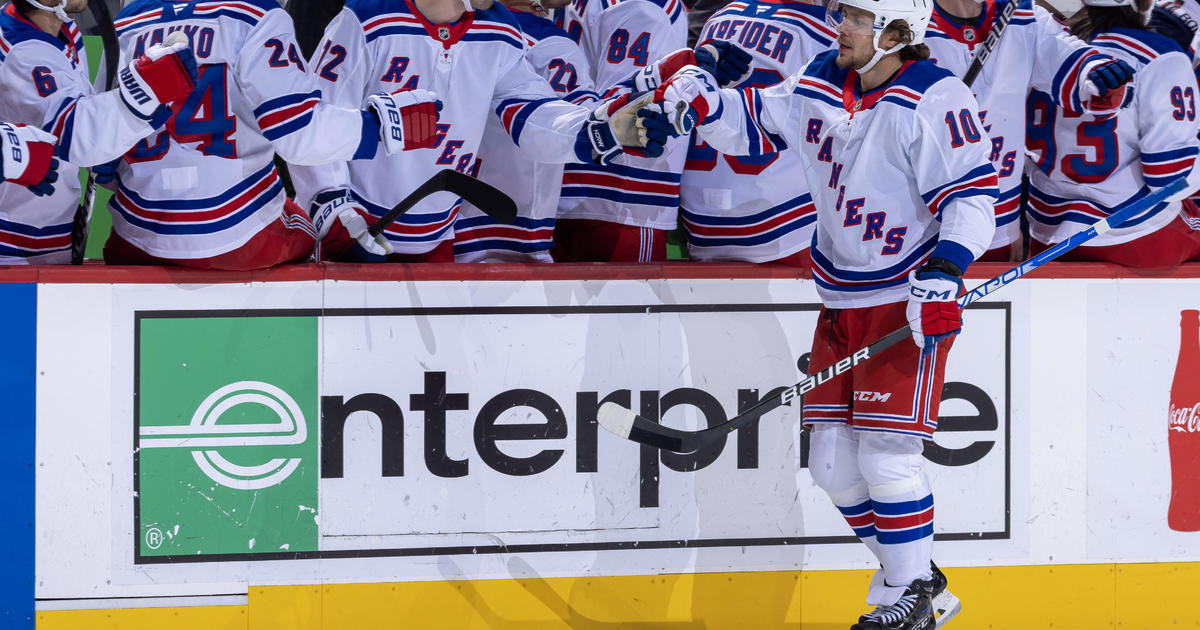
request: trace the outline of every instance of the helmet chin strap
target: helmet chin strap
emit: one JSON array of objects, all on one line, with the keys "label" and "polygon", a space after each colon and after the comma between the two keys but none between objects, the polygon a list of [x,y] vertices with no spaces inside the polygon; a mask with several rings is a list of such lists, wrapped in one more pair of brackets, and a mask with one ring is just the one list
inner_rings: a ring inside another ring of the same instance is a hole
[{"label": "helmet chin strap", "polygon": [[63,22],[68,22],[72,20],[65,11],[67,0],[63,0],[53,7],[47,6],[35,0],[28,0],[29,4],[40,10],[49,11],[53,12],[58,19]]},{"label": "helmet chin strap", "polygon": [[876,29],[873,35],[873,47],[875,51],[873,57],[864,65],[855,71],[860,74],[867,72],[874,67],[877,62],[885,55],[897,52],[903,48],[906,44],[900,43],[887,50],[883,50],[879,48],[879,40],[884,29]]}]

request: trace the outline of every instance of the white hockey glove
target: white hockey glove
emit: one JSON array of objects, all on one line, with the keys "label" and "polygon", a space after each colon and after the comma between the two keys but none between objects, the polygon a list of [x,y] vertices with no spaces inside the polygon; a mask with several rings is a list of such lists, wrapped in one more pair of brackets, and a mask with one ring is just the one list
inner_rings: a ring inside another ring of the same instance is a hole
[{"label": "white hockey glove", "polygon": [[342,262],[383,262],[392,250],[390,244],[383,235],[372,237],[368,231],[368,226],[376,220],[345,190],[330,190],[318,194],[313,200],[310,215],[314,226],[318,232],[318,259]]},{"label": "white hockey glove", "polygon": [[694,127],[703,123],[711,114],[714,118],[720,115],[721,107],[719,92],[715,78],[707,72],[695,66],[687,66],[654,91],[654,103],[662,105],[662,112],[667,116],[675,135],[682,136],[688,135]]},{"label": "white hockey glove", "polygon": [[188,95],[196,85],[198,75],[197,66],[186,35],[176,30],[163,43],[152,46],[141,56],[119,72],[119,90],[123,102],[134,115],[156,127],[163,124],[172,112],[165,106]]},{"label": "white hockey glove", "polygon": [[962,309],[956,300],[964,285],[960,277],[961,271],[952,263],[940,258],[933,258],[927,263],[909,274],[909,294],[906,312],[914,341],[924,354],[933,351],[937,343],[958,334],[962,327]]},{"label": "white hockey glove", "polygon": [[721,87],[733,85],[741,82],[750,75],[752,58],[750,54],[729,42],[717,40],[705,44],[694,49],[680,49],[647,66],[633,76],[633,81],[636,92],[655,90],[679,71],[688,66],[696,66],[710,73]]},{"label": "white hockey glove", "polygon": [[57,170],[59,162],[54,156],[57,140],[55,136],[35,127],[0,122],[0,179],[25,186],[37,196],[47,196],[53,193],[53,184],[58,178]]},{"label": "white hockey glove", "polygon": [[637,94],[627,93],[601,102],[585,122],[576,144],[576,152],[582,161],[590,160],[603,164],[609,164],[622,153],[647,157],[657,157],[662,155],[665,143],[669,138],[669,130],[653,121],[647,126],[639,111],[653,106],[651,93]]},{"label": "white hockey glove", "polygon": [[366,100],[366,109],[374,114],[380,125],[380,141],[386,155],[394,155],[406,150],[425,148],[431,148],[436,144],[438,113],[443,105],[434,92],[417,89],[370,95]]}]

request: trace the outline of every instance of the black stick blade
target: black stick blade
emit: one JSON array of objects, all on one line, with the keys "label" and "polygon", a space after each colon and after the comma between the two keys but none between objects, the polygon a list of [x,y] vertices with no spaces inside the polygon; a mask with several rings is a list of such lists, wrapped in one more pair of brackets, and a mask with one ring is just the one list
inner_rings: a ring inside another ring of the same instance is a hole
[{"label": "black stick blade", "polygon": [[477,208],[495,221],[505,224],[510,224],[515,220],[517,213],[517,208],[515,203],[508,195],[496,188],[478,179],[456,171],[449,171],[447,177],[447,189]]},{"label": "black stick blade", "polygon": [[664,426],[644,418],[621,406],[611,402],[604,402],[597,411],[597,423],[606,430],[620,437],[650,446],[678,453],[686,453],[696,450],[698,440],[694,432],[686,432]]}]

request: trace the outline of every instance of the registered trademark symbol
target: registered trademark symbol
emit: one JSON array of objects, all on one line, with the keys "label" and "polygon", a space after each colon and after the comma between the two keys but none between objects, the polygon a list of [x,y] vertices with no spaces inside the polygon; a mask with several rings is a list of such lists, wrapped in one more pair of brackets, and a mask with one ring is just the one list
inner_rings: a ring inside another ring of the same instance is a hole
[{"label": "registered trademark symbol", "polygon": [[152,527],[147,532],[145,536],[145,544],[151,549],[158,549],[161,545],[163,541],[163,534],[158,528]]}]

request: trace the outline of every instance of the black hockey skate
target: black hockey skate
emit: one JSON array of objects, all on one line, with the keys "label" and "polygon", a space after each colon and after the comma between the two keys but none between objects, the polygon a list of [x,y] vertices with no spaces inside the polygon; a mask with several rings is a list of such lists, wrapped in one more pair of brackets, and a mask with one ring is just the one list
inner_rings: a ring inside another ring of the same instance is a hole
[{"label": "black hockey skate", "polygon": [[932,602],[933,581],[914,580],[907,588],[896,603],[877,607],[871,612],[861,616],[858,623],[851,626],[851,630],[934,630],[935,624]]},{"label": "black hockey skate", "polygon": [[935,564],[931,562],[932,578],[932,604],[935,621],[935,628],[940,628],[960,612],[962,607],[959,599],[947,589],[948,581],[945,575]]}]

